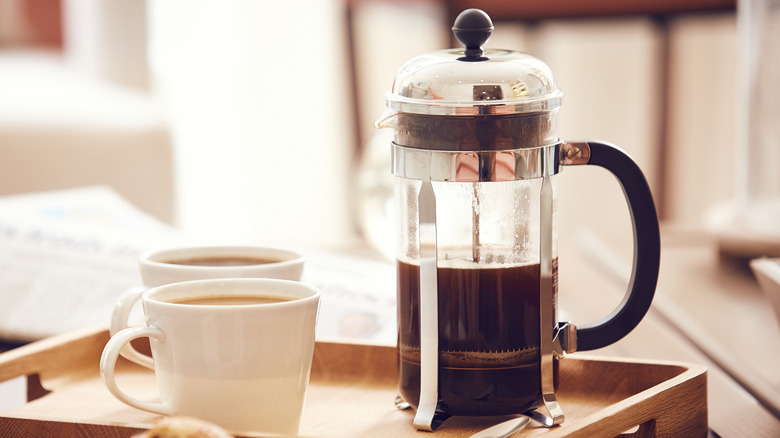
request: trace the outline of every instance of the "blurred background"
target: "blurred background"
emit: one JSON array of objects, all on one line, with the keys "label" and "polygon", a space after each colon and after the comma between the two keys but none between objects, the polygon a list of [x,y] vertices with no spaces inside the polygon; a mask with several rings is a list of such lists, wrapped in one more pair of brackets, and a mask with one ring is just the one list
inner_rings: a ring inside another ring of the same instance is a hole
[{"label": "blurred background", "polygon": [[[736,198],[740,167],[737,5],[734,0],[617,1],[579,1],[305,0],[270,2],[243,0],[0,0],[0,195],[106,183],[143,210],[194,235],[251,243],[276,242],[333,248],[361,246],[366,240],[380,248],[387,245],[387,203],[390,195],[389,144],[373,124],[384,110],[384,96],[401,64],[425,52],[454,46],[449,29],[456,14],[467,7],[480,7],[492,16],[496,29],[487,46],[528,52],[549,64],[565,97],[560,116],[560,137],[568,140],[603,139],[619,145],[638,161],[650,182],[664,226],[703,228],[710,208]],[[595,236],[621,254],[631,251],[631,229],[623,195],[612,176],[596,168],[567,168],[560,178],[560,239]]]},{"label": "blurred background", "polygon": [[[619,145],[641,165],[653,192],[662,228],[662,268],[653,308],[640,327],[608,354],[703,363],[708,366],[710,421],[720,436],[776,436],[780,404],[779,348],[780,266],[775,259],[759,279],[776,306],[774,311],[752,276],[721,261],[734,254],[740,262],[766,255],[780,255],[780,0],[115,0],[0,0],[0,247],[0,267],[5,266],[0,321],[28,338],[65,322],[103,321],[115,302],[116,291],[138,283],[134,251],[116,260],[125,276],[104,267],[114,259],[72,247],[49,256],[40,231],[27,241],[12,235],[27,218],[16,194],[105,185],[156,220],[150,238],[158,246],[179,229],[192,240],[229,244],[281,244],[308,249],[307,275],[328,295],[320,327],[336,331],[343,316],[377,310],[385,339],[395,342],[394,272],[385,260],[394,254],[389,134],[373,126],[385,109],[384,96],[402,64],[424,53],[457,46],[449,31],[457,14],[470,6],[484,9],[496,27],[487,47],[528,52],[549,64],[564,95],[559,115],[559,138],[572,141],[599,139]],[[622,300],[632,261],[632,229],[623,193],[612,174],[593,166],[568,166],[558,176],[559,248],[580,253],[569,267],[561,256],[561,308],[575,321],[598,320]],[[121,236],[134,248],[149,243],[129,231]],[[72,243],[52,230],[52,245]],[[111,208],[111,197],[97,196],[95,204]],[[751,393],[740,393],[726,374]],[[52,317],[67,308],[70,318]],[[757,411],[756,399],[770,411]]]}]

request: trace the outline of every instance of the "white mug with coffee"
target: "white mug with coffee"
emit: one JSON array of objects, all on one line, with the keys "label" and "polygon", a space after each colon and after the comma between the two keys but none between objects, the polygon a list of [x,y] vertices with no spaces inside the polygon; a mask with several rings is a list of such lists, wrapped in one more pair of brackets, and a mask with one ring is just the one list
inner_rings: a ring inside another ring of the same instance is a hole
[{"label": "white mug with coffee", "polygon": [[[159,286],[145,291],[141,299],[147,326],[127,328],[112,336],[104,349],[100,363],[101,375],[110,392],[122,402],[139,409],[159,414],[192,416],[214,423],[232,431],[256,432],[284,435],[297,435],[310,373],[315,340],[315,329],[320,293],[316,288],[299,282],[274,279],[243,279],[235,278],[189,281]],[[161,403],[140,400],[124,392],[116,384],[115,369],[121,349],[133,340],[149,337]]]},{"label": "white mug with coffee", "polygon": [[[133,305],[147,289],[161,285],[193,280],[223,278],[273,278],[297,281],[301,278],[305,257],[295,250],[275,247],[248,246],[195,246],[175,248],[148,252],[140,256],[139,264],[143,286],[126,290],[118,299],[112,314],[110,329],[112,335],[128,327],[128,319]],[[122,357],[152,369],[152,362],[149,357],[137,351],[129,344],[122,352]]]}]

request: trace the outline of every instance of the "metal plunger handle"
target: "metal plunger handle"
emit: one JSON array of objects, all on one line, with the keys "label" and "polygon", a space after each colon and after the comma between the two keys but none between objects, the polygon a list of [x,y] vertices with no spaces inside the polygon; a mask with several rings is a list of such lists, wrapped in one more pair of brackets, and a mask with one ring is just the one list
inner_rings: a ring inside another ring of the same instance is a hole
[{"label": "metal plunger handle", "polygon": [[600,166],[610,171],[616,176],[622,187],[628,203],[633,226],[634,242],[633,268],[626,295],[618,307],[604,319],[588,326],[578,326],[576,340],[578,351],[593,350],[607,346],[621,339],[637,326],[649,309],[655,293],[660,265],[660,233],[658,219],[651,191],[641,170],[631,157],[619,148],[606,142],[590,141],[577,143],[564,143],[561,162],[565,165],[575,165],[584,164]]}]

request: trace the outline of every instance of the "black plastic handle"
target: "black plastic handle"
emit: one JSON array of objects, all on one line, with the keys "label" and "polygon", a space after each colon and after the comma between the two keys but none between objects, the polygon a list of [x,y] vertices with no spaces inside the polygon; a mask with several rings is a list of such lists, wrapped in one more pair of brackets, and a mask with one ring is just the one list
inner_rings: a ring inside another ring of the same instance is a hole
[{"label": "black plastic handle", "polygon": [[647,313],[654,297],[660,266],[660,234],[658,218],[652,194],[646,179],[640,168],[629,155],[615,145],[596,141],[587,141],[591,156],[585,164],[600,166],[610,171],[616,176],[622,187],[628,204],[633,226],[634,242],[634,256],[632,272],[626,295],[618,307],[604,319],[588,326],[582,326],[577,329],[577,350],[581,351],[598,349],[609,345],[621,339],[635,328]]}]

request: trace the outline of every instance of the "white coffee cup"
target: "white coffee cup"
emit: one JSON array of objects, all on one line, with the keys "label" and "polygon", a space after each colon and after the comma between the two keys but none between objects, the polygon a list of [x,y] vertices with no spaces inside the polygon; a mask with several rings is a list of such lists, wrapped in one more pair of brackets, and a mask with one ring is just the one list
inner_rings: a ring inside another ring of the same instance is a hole
[{"label": "white coffee cup", "polygon": [[[297,281],[301,279],[305,257],[297,251],[285,248],[252,246],[195,246],[166,249],[144,253],[139,258],[139,265],[143,286],[129,289],[120,295],[113,310],[109,329],[112,335],[128,327],[128,319],[134,304],[148,288],[179,282],[204,279],[227,278],[273,278]],[[132,346],[128,345],[121,353],[123,357],[149,368],[153,366],[149,357],[136,351]]]},{"label": "white coffee cup", "polygon": [[[316,288],[299,282],[274,279],[234,279],[201,280],[168,284],[147,290],[141,297],[147,326],[127,328],[114,335],[105,346],[100,363],[101,376],[110,392],[121,401],[133,407],[158,414],[191,416],[212,422],[230,431],[253,432],[281,435],[297,435],[310,373],[315,340],[315,330],[320,294]],[[122,391],[115,381],[115,367],[122,348],[134,339],[149,337],[161,403],[140,400]],[[280,297],[290,300],[267,304],[223,303],[192,304],[193,299],[225,300],[237,296],[254,299],[266,296]]]}]

